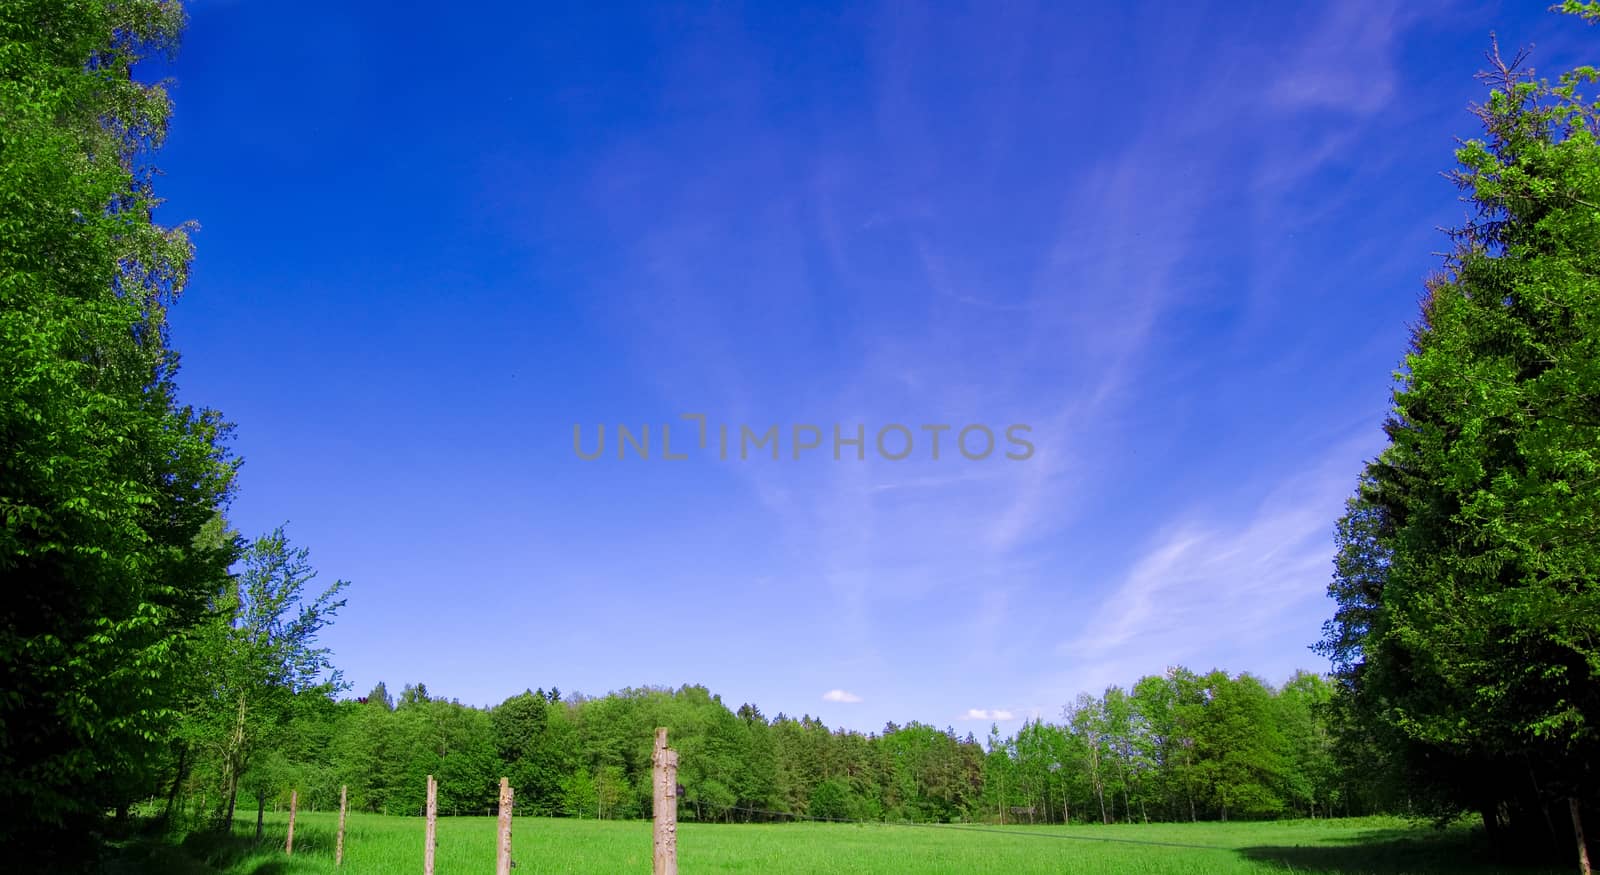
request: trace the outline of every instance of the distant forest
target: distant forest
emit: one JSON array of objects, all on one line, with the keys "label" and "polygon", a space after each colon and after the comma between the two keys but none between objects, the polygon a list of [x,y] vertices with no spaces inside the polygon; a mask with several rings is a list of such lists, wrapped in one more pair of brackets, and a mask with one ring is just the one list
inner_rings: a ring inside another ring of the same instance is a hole
[{"label": "distant forest", "polygon": [[[1372,812],[1392,805],[1362,762],[1341,759],[1325,714],[1333,688],[1325,678],[1301,672],[1278,690],[1251,675],[1199,674],[1180,668],[1071,702],[1058,720],[1032,720],[1008,737],[991,725],[985,739],[915,722],[866,733],[830,728],[813,716],[765,715],[752,703],[731,708],[704,687],[626,689],[597,698],[536,689],[484,710],[432,696],[423,684],[407,685],[396,698],[381,683],[363,698],[334,702],[323,696],[302,696],[255,752],[242,779],[239,804],[261,810],[285,804],[293,787],[304,806],[337,808],[341,784],[348,787],[351,808],[391,814],[420,814],[428,775],[437,776],[441,813],[482,814],[495,809],[499,777],[508,775],[517,795],[517,813],[590,818],[641,818],[650,815],[650,752],[654,726],[669,726],[672,746],[680,751],[681,817],[709,821],[769,821],[796,817],[912,821],[1128,822],[1318,816]],[[214,788],[227,786],[224,761],[175,752],[171,802],[199,821],[229,806]],[[198,742],[196,753],[218,747]]]}]

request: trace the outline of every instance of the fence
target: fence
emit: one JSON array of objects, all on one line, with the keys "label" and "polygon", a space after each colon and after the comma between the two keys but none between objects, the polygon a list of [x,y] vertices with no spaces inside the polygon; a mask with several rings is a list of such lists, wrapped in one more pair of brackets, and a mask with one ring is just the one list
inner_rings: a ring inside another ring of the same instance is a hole
[{"label": "fence", "polygon": [[[667,746],[667,728],[657,728],[652,758],[654,826],[653,835],[653,872],[657,875],[677,875],[676,830],[678,789],[676,781],[678,753]],[[502,777],[500,782],[496,850],[496,875],[512,875],[512,818],[514,792],[507,778]],[[434,875],[437,843],[437,780],[431,774],[427,778],[422,862],[424,875]],[[348,807],[347,787],[341,785],[338,829],[335,844],[335,868],[342,868],[344,862],[346,822]],[[293,855],[295,819],[299,792],[291,789],[288,829],[284,850],[286,855]]]},{"label": "fence", "polygon": [[[654,819],[652,860],[654,875],[677,875],[677,808],[680,789],[677,784],[678,753],[667,746],[668,729],[657,728],[651,757]],[[909,827],[1004,834],[1077,841],[1232,852],[1232,848],[1189,843],[1047,833],[968,825],[949,825],[902,821],[884,822],[802,815],[786,812],[736,806],[737,811],[783,819]],[[506,777],[500,783],[496,851],[496,875],[512,875],[512,818],[514,791]],[[437,840],[437,782],[430,774],[427,778],[424,830],[423,875],[433,875]],[[341,786],[338,831],[335,847],[335,868],[342,868],[346,843],[347,790]],[[284,853],[292,854],[298,793],[291,790],[288,830]],[[1014,807],[1009,810],[1015,816],[1033,816],[1037,810],[1030,807]]]}]

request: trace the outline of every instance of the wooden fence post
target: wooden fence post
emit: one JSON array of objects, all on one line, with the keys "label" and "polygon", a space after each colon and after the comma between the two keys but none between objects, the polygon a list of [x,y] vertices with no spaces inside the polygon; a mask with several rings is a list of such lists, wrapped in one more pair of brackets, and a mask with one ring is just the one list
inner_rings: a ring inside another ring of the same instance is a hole
[{"label": "wooden fence post", "polygon": [[335,867],[342,866],[347,808],[347,785],[341,785],[340,809],[335,854]]},{"label": "wooden fence post", "polygon": [[424,875],[434,875],[435,869],[436,827],[436,795],[437,785],[434,777],[430,774],[427,778],[425,814],[425,832]]},{"label": "wooden fence post", "polygon": [[291,801],[287,833],[286,846],[286,855],[292,855],[293,847],[295,821],[297,805],[297,790],[291,790]]},{"label": "wooden fence post", "polygon": [[499,827],[496,875],[512,875],[512,822],[513,792],[507,777],[502,777],[500,788],[499,805]]},{"label": "wooden fence post", "polygon": [[653,767],[654,875],[677,875],[676,838],[677,790],[676,777],[678,761],[677,752],[667,747],[667,727],[657,728],[652,761]]}]

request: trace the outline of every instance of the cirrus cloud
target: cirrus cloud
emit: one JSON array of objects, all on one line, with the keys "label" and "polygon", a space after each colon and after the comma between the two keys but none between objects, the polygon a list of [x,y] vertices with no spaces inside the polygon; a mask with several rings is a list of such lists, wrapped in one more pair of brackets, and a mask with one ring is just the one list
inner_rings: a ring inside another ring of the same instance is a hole
[{"label": "cirrus cloud", "polygon": [[822,699],[829,702],[848,704],[852,704],[859,703],[863,701],[861,697],[850,692],[840,689],[833,689],[823,694]]}]

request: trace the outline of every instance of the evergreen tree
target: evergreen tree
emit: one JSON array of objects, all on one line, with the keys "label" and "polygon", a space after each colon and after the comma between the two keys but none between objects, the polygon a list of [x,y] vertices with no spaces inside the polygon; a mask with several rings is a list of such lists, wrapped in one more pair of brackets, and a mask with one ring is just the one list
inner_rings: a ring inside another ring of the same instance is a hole
[{"label": "evergreen tree", "polygon": [[[1544,81],[1494,49],[1488,102],[1475,108],[1484,135],[1461,146],[1453,178],[1475,210],[1470,222],[1453,233],[1454,247],[1442,274],[1430,281],[1386,430],[1391,444],[1369,467],[1342,523],[1333,594],[1340,606],[1321,644],[1335,660],[1352,725],[1373,732],[1376,747],[1393,752],[1406,788],[1442,816],[1477,808],[1492,833],[1511,830],[1550,844],[1550,823],[1577,822],[1600,801],[1595,765],[1600,757],[1600,321],[1600,104],[1581,90],[1598,78],[1590,66]],[[1600,18],[1600,5],[1568,2],[1567,10]]]}]

